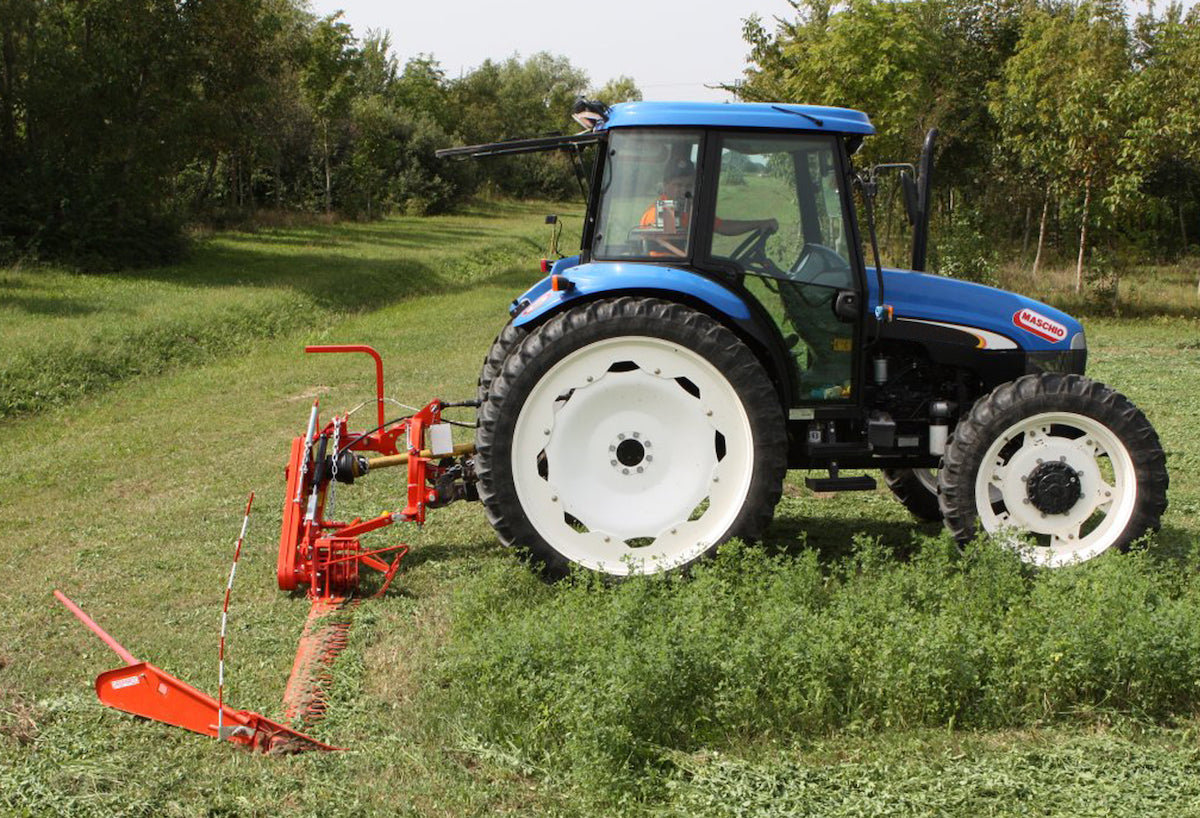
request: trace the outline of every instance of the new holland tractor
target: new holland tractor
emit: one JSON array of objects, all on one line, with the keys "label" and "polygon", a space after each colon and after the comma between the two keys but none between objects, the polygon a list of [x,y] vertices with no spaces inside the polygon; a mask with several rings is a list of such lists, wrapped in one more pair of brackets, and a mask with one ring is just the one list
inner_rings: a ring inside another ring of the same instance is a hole
[{"label": "new holland tractor", "polygon": [[[924,273],[935,131],[928,136],[919,164],[901,173],[913,236],[912,270],[881,267],[872,214],[876,175],[885,165],[856,173],[852,156],[874,129],[863,112],[792,104],[628,103],[609,107],[580,100],[574,111],[583,133],[446,149],[440,156],[491,156],[546,150],[570,152],[583,176],[582,153],[595,147],[580,253],[543,265],[547,276],[518,296],[482,367],[473,466],[489,521],[505,544],[524,549],[553,576],[575,564],[610,575],[678,569],[704,557],[729,537],[759,538],[770,521],[788,468],[828,472],[806,482],[816,492],[874,489],[875,479],[843,470],[878,470],[899,500],[921,520],[942,520],[959,541],[969,540],[979,527],[1007,539],[1032,563],[1052,567],[1087,560],[1156,528],[1166,506],[1167,470],[1158,436],[1141,411],[1117,391],[1084,376],[1087,351],[1084,328],[1070,315],[1015,293]],[[863,197],[863,224],[856,218],[855,189]]]}]

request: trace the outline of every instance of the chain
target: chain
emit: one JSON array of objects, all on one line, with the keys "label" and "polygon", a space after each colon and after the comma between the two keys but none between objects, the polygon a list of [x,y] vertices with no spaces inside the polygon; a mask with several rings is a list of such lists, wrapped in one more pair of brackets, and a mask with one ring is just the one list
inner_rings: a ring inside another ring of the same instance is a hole
[{"label": "chain", "polygon": [[326,515],[332,517],[336,504],[336,492],[338,468],[338,454],[340,446],[340,430],[341,426],[336,415],[333,420],[334,430],[333,428],[332,447],[333,454],[331,468],[331,477],[329,483]]}]

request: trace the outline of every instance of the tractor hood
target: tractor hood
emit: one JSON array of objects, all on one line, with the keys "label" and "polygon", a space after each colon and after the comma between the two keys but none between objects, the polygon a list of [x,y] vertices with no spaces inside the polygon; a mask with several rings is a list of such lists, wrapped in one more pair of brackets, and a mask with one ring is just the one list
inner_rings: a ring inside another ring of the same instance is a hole
[{"label": "tractor hood", "polygon": [[[977,347],[983,349],[1020,349],[1031,352],[1056,352],[1085,348],[1083,328],[1078,321],[1060,310],[1014,293],[970,282],[894,268],[883,268],[884,302],[892,307],[894,320],[920,323],[975,335]],[[880,303],[875,276],[868,277],[871,292],[868,304]]]}]

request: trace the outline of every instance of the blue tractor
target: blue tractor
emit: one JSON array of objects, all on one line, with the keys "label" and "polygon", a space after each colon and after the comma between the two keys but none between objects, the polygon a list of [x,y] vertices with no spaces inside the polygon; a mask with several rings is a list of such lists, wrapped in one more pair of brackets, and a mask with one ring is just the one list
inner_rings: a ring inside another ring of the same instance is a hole
[{"label": "blue tractor", "polygon": [[[841,472],[880,469],[889,488],[918,518],[942,521],[961,542],[981,528],[1005,538],[1030,562],[1051,567],[1087,560],[1158,527],[1169,482],[1162,447],[1145,415],[1120,393],[1084,376],[1087,350],[1083,326],[1071,316],[1018,294],[924,273],[935,131],[928,136],[919,164],[901,174],[913,232],[912,270],[881,267],[872,212],[877,167],[857,173],[852,156],[874,130],[867,116],[854,110],[789,104],[629,103],[611,107],[580,100],[575,111],[583,133],[449,149],[441,156],[493,156],[543,150],[570,152],[583,175],[582,153],[595,148],[580,253],[554,262],[547,276],[519,296],[483,365],[474,467],[487,516],[503,543],[522,548],[553,577],[576,565],[612,575],[680,569],[707,555],[729,537],[758,538],[770,522],[788,468],[826,472],[806,483],[818,492],[874,489],[875,478]],[[856,218],[855,189],[862,196],[863,224]]]}]

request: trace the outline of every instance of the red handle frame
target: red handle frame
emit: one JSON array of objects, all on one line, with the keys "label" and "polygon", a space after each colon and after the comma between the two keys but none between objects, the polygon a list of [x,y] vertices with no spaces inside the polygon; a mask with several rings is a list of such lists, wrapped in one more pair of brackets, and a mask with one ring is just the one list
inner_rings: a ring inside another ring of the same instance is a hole
[{"label": "red handle frame", "polygon": [[372,347],[367,345],[350,345],[336,344],[334,345],[309,345],[305,347],[305,353],[349,353],[358,352],[370,355],[375,360],[376,379],[377,423],[381,428],[385,423],[384,396],[384,382],[383,363],[380,353]]}]

